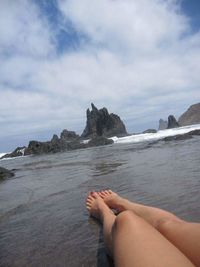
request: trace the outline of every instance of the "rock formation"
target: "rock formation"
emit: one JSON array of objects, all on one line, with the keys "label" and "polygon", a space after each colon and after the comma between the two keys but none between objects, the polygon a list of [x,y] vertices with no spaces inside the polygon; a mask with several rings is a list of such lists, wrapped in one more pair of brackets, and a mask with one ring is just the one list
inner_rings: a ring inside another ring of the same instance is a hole
[{"label": "rock formation", "polygon": [[127,132],[124,124],[118,115],[114,114],[113,113],[109,114],[107,109],[103,108],[99,110],[93,105],[95,104],[91,104],[92,110],[87,109],[87,117],[86,126],[81,136],[83,138],[89,138],[99,136],[109,137],[114,136],[122,136],[127,135]]},{"label": "rock formation", "polygon": [[60,139],[61,137],[61,139],[66,141],[70,141],[74,140],[79,139],[79,135],[78,135],[73,131],[69,131],[65,129],[61,132]]},{"label": "rock formation", "polygon": [[62,152],[64,151],[77,149],[84,148],[87,146],[81,142],[79,135],[78,135],[73,131],[69,131],[65,129],[60,133],[60,138],[56,135],[54,134],[51,140],[51,141],[44,142],[34,141],[30,141],[28,146],[25,150],[25,155],[38,154],[44,154]]},{"label": "rock formation", "polygon": [[1,157],[4,158],[13,157],[24,156],[26,147],[24,146],[22,147],[18,147],[12,152],[8,154],[6,154],[3,156]]},{"label": "rock formation", "polygon": [[156,133],[158,132],[154,129],[148,129],[144,131],[143,130],[143,134],[148,133]]},{"label": "rock formation", "polygon": [[[30,141],[28,147],[20,147],[16,148],[13,152],[5,155],[2,158],[14,157],[26,155],[36,155],[54,153],[83,148],[88,148],[86,147],[105,145],[112,144],[113,140],[108,139],[105,137],[110,137],[115,135],[120,136],[128,135],[127,134],[125,126],[121,120],[120,117],[114,114],[109,114],[107,109],[105,108],[98,110],[92,103],[92,110],[87,109],[87,124],[83,133],[81,137],[73,131],[69,131],[65,129],[60,133],[60,138],[55,134],[50,141],[43,142],[37,141]],[[92,138],[87,144],[83,142],[83,138]]]},{"label": "rock formation", "polygon": [[164,141],[172,141],[177,140],[175,141],[179,140],[183,140],[190,139],[194,136],[199,136],[200,134],[200,130],[198,129],[196,130],[194,130],[184,134],[180,134],[173,136],[169,136],[162,139]]},{"label": "rock formation", "polygon": [[170,129],[179,127],[179,124],[178,123],[173,115],[170,115],[168,118],[168,124],[167,129]]},{"label": "rock formation", "polygon": [[11,171],[4,168],[0,167],[0,181],[6,179],[6,178],[10,178],[10,177],[14,176],[14,173]]},{"label": "rock formation", "polygon": [[112,144],[115,142],[111,139],[108,139],[102,136],[97,136],[93,138],[88,142],[89,147],[98,146],[100,146]]},{"label": "rock formation", "polygon": [[[95,146],[108,145],[113,143],[113,140],[108,139],[102,136],[101,137],[97,136],[91,139],[87,144],[82,142],[82,141],[75,132],[65,130],[61,133],[61,137],[60,139],[57,135],[53,135],[51,141],[42,142],[38,141],[30,141],[28,147],[23,147],[23,155],[35,155],[50,154],[54,153],[67,151],[84,148],[91,147]],[[1,158],[8,158],[13,157],[22,156],[22,154],[17,151],[22,148],[17,148],[11,153],[5,155]],[[73,133],[72,135],[70,134]]]},{"label": "rock formation", "polygon": [[163,120],[164,119],[160,119],[159,122],[159,126],[158,130],[163,130],[167,129],[168,125],[168,122]]},{"label": "rock formation", "polygon": [[179,125],[183,126],[195,124],[200,124],[200,103],[196,103],[198,104],[195,104],[189,107],[189,109],[181,115],[178,121]]}]

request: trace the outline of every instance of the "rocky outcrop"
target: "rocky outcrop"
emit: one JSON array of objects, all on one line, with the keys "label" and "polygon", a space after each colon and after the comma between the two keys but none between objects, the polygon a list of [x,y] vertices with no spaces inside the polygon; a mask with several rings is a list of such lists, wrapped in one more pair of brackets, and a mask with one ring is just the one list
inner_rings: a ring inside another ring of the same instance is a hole
[{"label": "rocky outcrop", "polygon": [[50,141],[44,142],[34,141],[30,141],[28,146],[25,150],[25,155],[38,154],[45,154],[54,153],[77,149],[84,148],[86,147],[86,145],[82,143],[78,135],[73,131],[69,131],[65,129],[66,130],[63,130],[60,136],[60,139],[57,135],[53,135],[53,137]]},{"label": "rocky outcrop", "polygon": [[70,141],[74,140],[79,139],[79,135],[78,135],[73,131],[69,131],[65,129],[61,132],[60,138],[61,140]]},{"label": "rocky outcrop", "polygon": [[198,130],[194,130],[184,134],[181,134],[173,136],[166,137],[161,140],[165,141],[168,141],[181,140],[191,139],[193,136],[199,136],[200,134],[200,130],[196,129]]},{"label": "rocky outcrop", "polygon": [[123,136],[127,135],[127,132],[124,124],[118,115],[114,114],[113,113],[109,114],[107,109],[103,108],[98,110],[94,105],[95,104],[91,104],[92,110],[87,109],[87,117],[86,126],[81,136],[83,138],[89,138],[99,136],[109,137],[114,136]]},{"label": "rocky outcrop", "polygon": [[178,123],[173,115],[170,115],[168,118],[168,124],[167,129],[170,129],[179,127],[179,124]]},{"label": "rocky outcrop", "polygon": [[[127,135],[125,126],[118,115],[114,114],[109,114],[107,109],[105,108],[98,110],[92,103],[92,110],[87,109],[87,123],[84,131],[81,137],[73,131],[69,131],[65,129],[60,133],[60,138],[55,134],[50,141],[43,142],[37,141],[30,141],[28,147],[19,147],[12,152],[3,156],[2,158],[14,157],[26,155],[36,155],[54,153],[83,148],[94,146],[108,145],[113,143],[113,140],[105,138],[117,135],[118,136],[122,136]],[[88,143],[84,143],[84,138],[92,138]]]},{"label": "rocky outcrop", "polygon": [[5,155],[1,158],[6,158],[22,156],[33,155],[47,154],[51,153],[64,152],[62,151],[77,149],[86,147],[86,145],[82,143],[78,135],[73,131],[69,131],[65,129],[61,134],[61,138],[60,139],[57,135],[53,135],[51,141],[42,142],[33,140],[34,141],[30,141],[28,147],[20,147],[16,148],[13,152]]},{"label": "rocky outcrop", "polygon": [[182,126],[190,125],[195,124],[200,124],[200,103],[196,103],[198,104],[195,104],[189,107],[189,109],[181,115],[178,121],[178,123]]},{"label": "rocky outcrop", "polygon": [[159,126],[158,130],[163,130],[167,129],[168,125],[168,122],[162,119],[160,119],[159,122]]},{"label": "rocky outcrop", "polygon": [[52,141],[43,142],[35,141],[34,140],[29,142],[29,144],[25,151],[25,155],[37,155],[41,154],[54,153],[62,151],[64,151],[65,147],[63,145],[60,141],[61,140],[55,141],[55,139],[52,139]]},{"label": "rocky outcrop", "polygon": [[3,155],[1,159],[6,158],[15,157],[24,156],[26,148],[25,146],[21,147],[18,147],[12,152],[8,154],[5,154],[4,157]]},{"label": "rocky outcrop", "polygon": [[[23,147],[23,155],[27,156],[28,155],[36,155],[49,154],[67,151],[78,149],[86,148],[96,146],[108,145],[113,143],[113,140],[105,138],[106,137],[101,136],[101,137],[97,136],[93,138],[87,143],[82,142],[82,141],[75,132],[73,132],[73,136],[63,135],[62,134],[62,138],[60,138],[56,135],[55,134],[51,140],[51,141],[44,142],[36,141],[30,141],[28,147]],[[21,156],[21,154],[17,153],[16,154],[17,148],[16,150],[9,154],[4,155],[2,158],[7,158]],[[68,132],[70,131],[65,130]]]},{"label": "rocky outcrop", "polygon": [[106,138],[102,136],[97,136],[93,138],[88,142],[88,146],[90,147],[97,146],[109,145],[114,143],[115,142],[111,139]]},{"label": "rocky outcrop", "polygon": [[143,134],[148,133],[156,133],[158,132],[154,129],[148,129],[144,131],[143,130]]},{"label": "rocky outcrop", "polygon": [[0,167],[0,181],[5,179],[10,178],[14,176],[14,173],[11,171],[4,168]]}]

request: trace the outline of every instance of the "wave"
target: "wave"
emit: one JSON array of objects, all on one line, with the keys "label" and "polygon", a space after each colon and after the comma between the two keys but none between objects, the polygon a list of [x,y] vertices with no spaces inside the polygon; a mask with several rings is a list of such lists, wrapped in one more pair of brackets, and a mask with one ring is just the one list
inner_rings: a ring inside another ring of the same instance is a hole
[{"label": "wave", "polygon": [[[171,129],[161,130],[156,133],[135,134],[124,137],[119,137],[114,136],[108,139],[112,139],[114,142],[115,143],[136,143],[152,141],[162,139],[169,136],[174,136],[180,134],[184,134],[194,130],[200,129],[200,124],[198,124],[194,125],[187,126]],[[1,159],[0,160],[7,160],[25,157],[28,157],[26,156],[20,156],[12,158],[14,157],[9,158]],[[6,152],[8,153],[0,153],[0,158],[4,155],[11,152]],[[88,143],[89,139],[88,140],[84,140],[84,143]]]},{"label": "wave", "polygon": [[0,158],[6,154],[11,152],[6,152],[8,153],[0,153]]},{"label": "wave", "polygon": [[193,125],[187,126],[171,129],[161,130],[156,133],[135,134],[129,136],[123,137],[119,137],[119,138],[115,136],[110,138],[111,139],[115,142],[113,143],[137,143],[141,142],[157,140],[170,136],[174,136],[180,134],[184,134],[197,129],[200,129],[200,124],[196,124],[198,125]]}]

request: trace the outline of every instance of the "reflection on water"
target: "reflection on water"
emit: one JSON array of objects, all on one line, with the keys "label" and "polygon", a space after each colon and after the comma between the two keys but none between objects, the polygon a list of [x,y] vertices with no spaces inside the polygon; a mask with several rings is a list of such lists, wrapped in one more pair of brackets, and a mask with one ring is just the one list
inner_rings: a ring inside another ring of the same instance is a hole
[{"label": "reflection on water", "polygon": [[120,162],[114,162],[116,163],[109,162],[111,163],[107,162],[101,161],[103,162],[98,163],[95,165],[94,166],[94,172],[93,176],[99,176],[103,175],[110,174],[116,171],[118,167],[122,165],[124,163]]},{"label": "reflection on water", "polygon": [[100,190],[104,188],[111,188],[126,197],[139,202],[167,209],[188,220],[200,221],[200,211],[199,207],[200,199],[199,191],[200,187],[199,173],[200,169],[200,157],[198,148],[200,139],[198,137],[184,142],[173,142],[166,144],[162,142],[137,144],[117,144],[106,147],[100,147],[45,156],[29,157],[1,161],[1,166],[11,169],[17,169],[15,178],[0,183],[0,266],[67,266],[108,267],[112,265],[105,253],[102,237],[102,230],[98,222],[88,217],[84,204],[87,193],[92,190]]}]

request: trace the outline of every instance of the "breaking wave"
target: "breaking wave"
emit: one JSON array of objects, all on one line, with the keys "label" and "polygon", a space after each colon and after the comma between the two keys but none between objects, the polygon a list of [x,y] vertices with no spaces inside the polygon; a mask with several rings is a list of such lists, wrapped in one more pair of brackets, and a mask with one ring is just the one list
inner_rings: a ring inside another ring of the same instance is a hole
[{"label": "breaking wave", "polygon": [[174,136],[180,134],[184,134],[197,129],[200,129],[200,124],[196,124],[198,125],[193,125],[187,126],[171,129],[161,130],[156,133],[135,134],[128,136],[119,138],[115,136],[111,138],[114,142],[115,143],[137,143],[141,142],[157,140],[170,136]]}]

